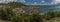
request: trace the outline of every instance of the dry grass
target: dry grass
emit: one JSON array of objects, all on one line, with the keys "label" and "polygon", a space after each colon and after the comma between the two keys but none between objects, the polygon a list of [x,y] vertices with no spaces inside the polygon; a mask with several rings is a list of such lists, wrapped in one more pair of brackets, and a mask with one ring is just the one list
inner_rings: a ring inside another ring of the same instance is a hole
[{"label": "dry grass", "polygon": [[58,18],[55,18],[55,22],[60,22],[60,17],[56,17]]},{"label": "dry grass", "polygon": [[45,20],[42,22],[60,22],[60,17],[56,17],[58,18],[54,18],[49,20]]},{"label": "dry grass", "polygon": [[9,22],[11,21],[1,20],[0,21],[1,22]]}]

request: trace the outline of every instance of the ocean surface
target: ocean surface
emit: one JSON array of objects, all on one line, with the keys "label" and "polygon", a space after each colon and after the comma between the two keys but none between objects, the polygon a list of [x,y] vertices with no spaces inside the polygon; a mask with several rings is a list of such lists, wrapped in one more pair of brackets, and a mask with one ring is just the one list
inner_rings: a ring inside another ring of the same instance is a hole
[{"label": "ocean surface", "polygon": [[43,8],[39,11],[42,13],[51,12],[60,11],[60,6],[56,6],[52,7]]}]

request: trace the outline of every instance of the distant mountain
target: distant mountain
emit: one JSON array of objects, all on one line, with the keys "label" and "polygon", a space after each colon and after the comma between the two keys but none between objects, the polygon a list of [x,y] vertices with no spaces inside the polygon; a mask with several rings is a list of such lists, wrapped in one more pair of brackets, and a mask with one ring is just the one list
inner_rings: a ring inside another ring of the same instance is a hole
[{"label": "distant mountain", "polygon": [[48,7],[57,6],[55,5],[26,5],[29,6],[35,7],[33,6],[38,7]]},{"label": "distant mountain", "polygon": [[59,4],[55,4],[58,6],[60,6],[60,3],[57,3]]}]

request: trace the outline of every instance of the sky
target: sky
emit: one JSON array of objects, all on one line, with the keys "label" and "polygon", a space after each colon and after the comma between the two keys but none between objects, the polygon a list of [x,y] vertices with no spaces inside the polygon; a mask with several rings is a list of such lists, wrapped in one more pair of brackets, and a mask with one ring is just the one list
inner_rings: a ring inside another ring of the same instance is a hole
[{"label": "sky", "polygon": [[38,4],[36,5],[43,4],[49,4],[53,1],[51,0],[24,0],[26,4],[34,4],[32,5],[36,4],[34,5]]},{"label": "sky", "polygon": [[0,0],[0,3],[6,3],[15,1],[16,2],[20,2],[24,3],[28,5],[49,5],[56,4],[60,3],[60,0]]}]

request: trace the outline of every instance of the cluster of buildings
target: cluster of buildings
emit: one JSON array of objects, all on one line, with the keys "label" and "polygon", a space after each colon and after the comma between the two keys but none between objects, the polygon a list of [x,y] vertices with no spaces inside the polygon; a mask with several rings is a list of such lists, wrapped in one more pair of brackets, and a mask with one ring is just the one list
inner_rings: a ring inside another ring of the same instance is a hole
[{"label": "cluster of buildings", "polygon": [[30,6],[26,6],[28,7],[22,7],[13,9],[13,12],[20,14],[24,13],[28,14],[32,15],[31,14],[35,13],[39,13],[38,8]]}]

